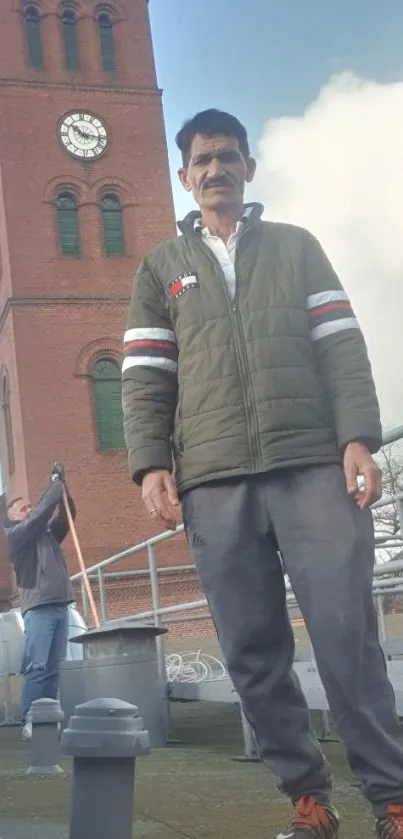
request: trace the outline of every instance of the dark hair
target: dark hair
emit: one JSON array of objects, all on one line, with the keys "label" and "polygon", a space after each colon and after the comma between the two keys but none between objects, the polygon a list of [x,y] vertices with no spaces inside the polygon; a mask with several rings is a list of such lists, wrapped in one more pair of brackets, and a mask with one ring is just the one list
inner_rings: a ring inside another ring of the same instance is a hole
[{"label": "dark hair", "polygon": [[190,155],[190,150],[193,138],[197,134],[207,137],[212,137],[216,135],[222,135],[236,138],[241,152],[246,161],[250,156],[250,151],[247,133],[245,128],[237,118],[225,112],[215,109],[210,109],[198,113],[193,118],[186,121],[176,136],[176,143],[182,154],[183,165],[187,165]]},{"label": "dark hair", "polygon": [[8,511],[18,502],[23,500],[22,496],[18,496],[20,497],[15,497],[8,502],[6,510]]}]

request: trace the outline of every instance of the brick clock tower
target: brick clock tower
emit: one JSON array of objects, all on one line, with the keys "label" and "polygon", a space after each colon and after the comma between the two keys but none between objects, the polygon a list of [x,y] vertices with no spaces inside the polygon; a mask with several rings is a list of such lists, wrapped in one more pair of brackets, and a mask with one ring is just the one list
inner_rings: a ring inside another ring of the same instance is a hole
[{"label": "brick clock tower", "polygon": [[[142,512],[138,490],[129,482],[123,441],[120,396],[120,369],[122,340],[133,273],[145,250],[175,233],[160,94],[157,89],[146,0],[36,0],[32,2],[0,0],[0,356],[2,409],[0,436],[3,489],[9,496],[27,493],[34,502],[46,483],[51,463],[57,458],[65,463],[69,484],[79,511],[77,527],[87,565],[151,534],[150,524]],[[71,544],[67,545],[71,570],[77,569]]]}]

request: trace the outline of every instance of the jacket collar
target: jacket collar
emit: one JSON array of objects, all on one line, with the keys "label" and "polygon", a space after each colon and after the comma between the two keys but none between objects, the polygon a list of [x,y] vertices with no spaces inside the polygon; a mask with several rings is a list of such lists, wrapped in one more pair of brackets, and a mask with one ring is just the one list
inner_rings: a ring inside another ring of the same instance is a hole
[{"label": "jacket collar", "polygon": [[[264,206],[259,203],[251,202],[244,205],[244,213],[242,217],[246,228],[255,226],[260,222],[262,214],[264,210]],[[195,234],[195,225],[198,219],[200,219],[200,210],[190,211],[182,221],[176,222],[181,233],[185,235]]]}]

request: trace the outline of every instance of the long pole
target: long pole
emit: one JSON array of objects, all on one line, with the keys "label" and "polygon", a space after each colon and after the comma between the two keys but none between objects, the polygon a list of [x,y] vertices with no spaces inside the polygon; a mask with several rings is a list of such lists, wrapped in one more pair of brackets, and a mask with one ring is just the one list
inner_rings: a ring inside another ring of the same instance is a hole
[{"label": "long pole", "polygon": [[65,488],[63,486],[63,499],[70,530],[77,555],[84,585],[90,606],[94,619],[95,624],[98,628],[100,624],[98,613],[90,585],[87,572],[83,558],[76,530],[70,508]]}]

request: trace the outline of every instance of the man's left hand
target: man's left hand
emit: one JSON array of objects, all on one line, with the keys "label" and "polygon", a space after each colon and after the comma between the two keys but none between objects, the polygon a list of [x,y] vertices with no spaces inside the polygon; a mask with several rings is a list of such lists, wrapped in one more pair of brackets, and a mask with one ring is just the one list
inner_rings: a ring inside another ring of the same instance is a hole
[{"label": "man's left hand", "polygon": [[60,462],[55,462],[52,467],[51,474],[51,479],[54,480],[59,480],[63,482],[65,481],[65,473],[63,464],[59,463]]},{"label": "man's left hand", "polygon": [[[352,442],[347,445],[344,453],[343,464],[348,493],[353,497],[360,510],[370,506],[382,496],[382,473],[380,468],[365,445],[359,442]],[[359,487],[357,480],[360,476],[363,480],[363,488]]]}]

